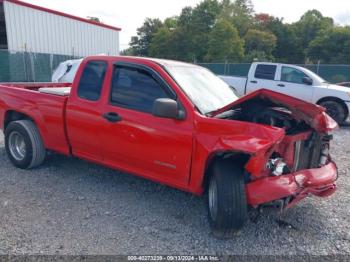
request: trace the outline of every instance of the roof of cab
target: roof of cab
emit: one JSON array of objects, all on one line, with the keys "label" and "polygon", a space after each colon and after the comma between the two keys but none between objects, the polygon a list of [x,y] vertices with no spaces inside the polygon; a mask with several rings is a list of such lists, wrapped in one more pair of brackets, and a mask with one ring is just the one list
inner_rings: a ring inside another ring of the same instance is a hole
[{"label": "roof of cab", "polygon": [[89,60],[94,59],[103,58],[107,58],[107,60],[116,60],[120,59],[125,61],[129,60],[130,61],[150,61],[158,64],[165,67],[200,67],[198,65],[179,61],[163,59],[153,58],[147,57],[127,56],[110,56],[101,55],[97,56],[91,56],[84,58]]},{"label": "roof of cab", "polygon": [[198,65],[179,61],[164,59],[153,58],[147,57],[141,57],[127,56],[123,56],[126,58],[137,59],[149,61],[152,61],[163,66],[168,67],[193,67]]}]

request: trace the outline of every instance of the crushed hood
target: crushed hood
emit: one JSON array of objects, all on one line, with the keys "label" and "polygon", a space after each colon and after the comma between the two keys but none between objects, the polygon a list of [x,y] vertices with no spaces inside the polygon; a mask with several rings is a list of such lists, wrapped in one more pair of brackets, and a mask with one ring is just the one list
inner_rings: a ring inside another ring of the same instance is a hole
[{"label": "crushed hood", "polygon": [[329,116],[326,113],[324,108],[320,106],[295,98],[279,93],[275,92],[265,89],[260,89],[249,94],[244,96],[228,105],[212,113],[211,115],[215,116],[228,110],[237,108],[241,106],[245,103],[252,101],[258,101],[263,102],[268,105],[274,107],[284,107],[291,111],[293,117],[297,120],[303,120],[309,125],[317,131],[322,132],[328,132],[337,128],[338,126],[336,122]]}]

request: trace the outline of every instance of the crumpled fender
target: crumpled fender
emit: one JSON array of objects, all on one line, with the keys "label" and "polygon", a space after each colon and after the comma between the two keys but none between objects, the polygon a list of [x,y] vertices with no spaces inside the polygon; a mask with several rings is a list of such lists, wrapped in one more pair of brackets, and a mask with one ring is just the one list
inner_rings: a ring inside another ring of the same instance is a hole
[{"label": "crumpled fender", "polygon": [[279,142],[284,138],[285,134],[284,130],[280,128],[270,126],[247,122],[210,118],[203,118],[202,121],[197,122],[196,129],[196,139],[210,152],[230,149],[234,151],[237,149],[238,151],[250,154],[258,154],[263,151],[265,151],[273,145]]},{"label": "crumpled fender", "polygon": [[279,144],[285,136],[284,129],[253,123],[231,120],[209,118],[196,114],[194,127],[195,129],[194,144],[190,183],[195,192],[201,193],[203,178],[208,162],[218,153],[223,152],[235,152],[244,153],[250,155],[251,157],[247,164],[249,168],[255,169],[265,161],[266,156],[270,150]]},{"label": "crumpled fender", "polygon": [[239,108],[243,104],[251,100],[260,101],[264,101],[264,103],[274,107],[285,107],[290,110],[294,119],[299,120],[303,120],[315,130],[322,133],[328,132],[338,127],[337,123],[325,113],[325,109],[323,107],[313,104],[279,93],[264,89],[260,89],[237,100],[221,109],[211,113],[211,117],[205,117],[197,113],[195,117],[194,129],[195,128],[193,155],[191,171],[191,176],[189,181],[192,191],[199,194],[203,193],[203,180],[206,168],[211,158],[220,152],[236,152],[245,153],[250,155],[249,161],[246,163],[245,168],[253,177],[257,178],[261,176],[265,165],[272,152],[277,148],[285,136],[284,129],[258,124],[233,120],[217,119],[213,117],[230,109]]}]

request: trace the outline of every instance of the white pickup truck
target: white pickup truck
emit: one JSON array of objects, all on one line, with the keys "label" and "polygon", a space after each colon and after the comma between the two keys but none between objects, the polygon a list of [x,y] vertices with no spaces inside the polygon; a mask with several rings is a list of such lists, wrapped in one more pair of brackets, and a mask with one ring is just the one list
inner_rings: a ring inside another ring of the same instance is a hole
[{"label": "white pickup truck", "polygon": [[283,93],[302,100],[320,105],[326,108],[328,114],[340,124],[344,122],[348,118],[350,110],[350,92],[349,88],[330,84],[319,76],[311,71],[305,68],[293,65],[273,63],[262,63],[252,63],[247,77],[224,76],[220,76],[222,80],[223,80],[232,87],[239,96],[241,96],[262,88],[268,89],[277,92]]}]

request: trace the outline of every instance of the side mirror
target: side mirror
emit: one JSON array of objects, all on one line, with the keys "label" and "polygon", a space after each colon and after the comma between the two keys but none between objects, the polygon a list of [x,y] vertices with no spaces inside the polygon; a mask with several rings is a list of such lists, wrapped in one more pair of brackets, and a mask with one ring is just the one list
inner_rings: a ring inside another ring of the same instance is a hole
[{"label": "side mirror", "polygon": [[178,102],[172,99],[166,98],[159,98],[154,101],[153,108],[153,115],[159,117],[163,118],[182,119],[184,118],[184,113],[181,109],[180,111],[179,108]]},{"label": "side mirror", "polygon": [[302,80],[303,83],[307,85],[312,85],[313,84],[313,80],[309,77],[303,77]]}]

